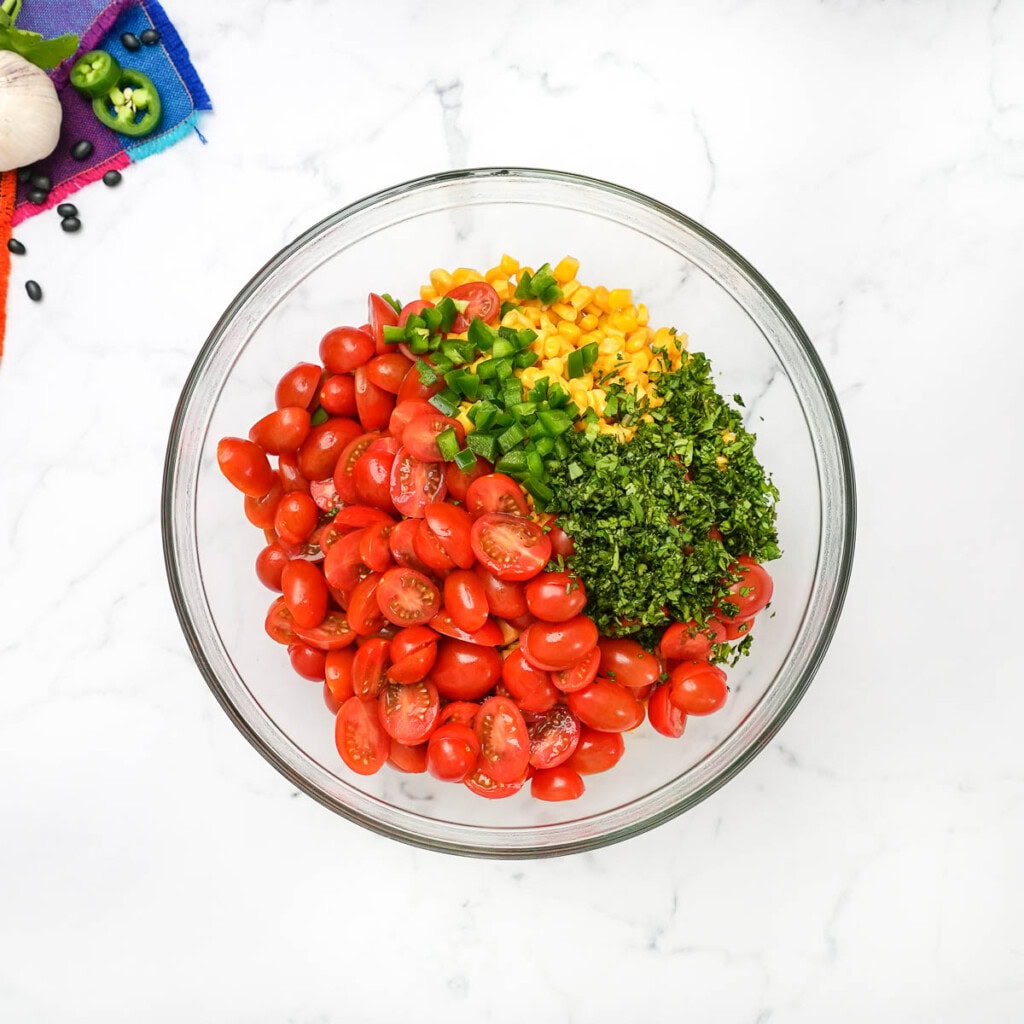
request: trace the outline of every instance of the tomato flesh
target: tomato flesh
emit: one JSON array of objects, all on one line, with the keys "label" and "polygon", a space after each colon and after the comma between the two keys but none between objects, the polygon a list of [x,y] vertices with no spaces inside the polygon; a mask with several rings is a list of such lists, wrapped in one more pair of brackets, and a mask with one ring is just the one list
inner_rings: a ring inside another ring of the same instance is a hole
[{"label": "tomato flesh", "polygon": [[362,775],[373,775],[384,765],[389,753],[389,739],[378,718],[376,702],[364,701],[354,695],[343,703],[336,718],[335,735],[336,746],[343,761],[352,771]]},{"label": "tomato flesh", "polygon": [[484,701],[476,717],[474,727],[481,746],[480,763],[482,768],[490,778],[499,783],[510,783],[522,777],[529,763],[530,753],[530,739],[526,724],[520,711],[510,699],[496,695]]},{"label": "tomato flesh", "polygon": [[500,513],[484,513],[473,522],[470,539],[473,554],[483,566],[500,579],[518,581],[524,581],[537,575],[549,561],[552,545],[539,525],[525,517]]}]

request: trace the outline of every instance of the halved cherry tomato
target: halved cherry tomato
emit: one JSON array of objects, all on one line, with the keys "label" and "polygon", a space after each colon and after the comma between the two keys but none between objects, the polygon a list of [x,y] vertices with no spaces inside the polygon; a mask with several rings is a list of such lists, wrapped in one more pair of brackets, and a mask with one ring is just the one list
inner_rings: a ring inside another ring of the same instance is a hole
[{"label": "halved cherry tomato", "polygon": [[340,526],[349,529],[361,529],[378,523],[394,524],[395,520],[392,516],[381,510],[362,505],[350,505],[340,509],[333,520]]},{"label": "halved cherry tomato", "polygon": [[520,649],[515,649],[504,660],[501,671],[501,678],[510,695],[524,712],[534,714],[547,712],[557,704],[560,695],[557,689],[553,686],[548,673],[534,668],[525,658]]},{"label": "halved cherry tomato", "polygon": [[433,308],[433,303],[420,299],[409,302],[404,305],[398,315],[398,326],[405,326],[410,316],[417,315],[421,313],[424,309]]},{"label": "halved cherry tomato", "polygon": [[231,484],[246,495],[257,498],[262,497],[270,492],[278,478],[271,467],[264,450],[249,440],[239,438],[227,437],[219,441],[217,448],[217,459],[220,470]]},{"label": "halved cherry tomato", "polygon": [[354,693],[352,668],[356,652],[354,646],[327,652],[325,663],[325,682],[336,702],[339,706]]},{"label": "halved cherry tomato", "polygon": [[360,557],[364,564],[373,570],[379,572],[385,572],[393,563],[393,559],[389,544],[389,536],[395,525],[389,522],[376,524],[366,528],[362,533],[359,548]]},{"label": "halved cherry tomato", "polygon": [[466,643],[458,639],[444,638],[438,642],[437,658],[430,675],[443,697],[448,700],[467,701],[476,700],[488,694],[501,675],[502,658],[495,648]]},{"label": "halved cherry tomato", "polygon": [[426,772],[427,768],[427,745],[423,743],[412,745],[402,744],[391,738],[387,763],[400,772],[418,774]]},{"label": "halved cherry tomato", "polygon": [[387,760],[389,749],[388,736],[379,722],[376,702],[364,701],[353,695],[342,705],[336,719],[335,740],[339,754],[346,765],[360,775],[374,775]]},{"label": "halved cherry tomato", "polygon": [[453,301],[466,302],[467,306],[457,315],[452,327],[452,333],[461,333],[467,330],[472,320],[477,317],[489,324],[497,322],[501,304],[498,294],[490,284],[480,281],[474,281],[455,286],[447,294]]},{"label": "halved cherry tomato", "polygon": [[326,368],[334,374],[348,373],[365,364],[375,354],[375,343],[371,336],[356,328],[350,327],[340,327],[329,331],[320,342],[319,351],[320,358]]},{"label": "halved cherry tomato", "polygon": [[513,478],[501,473],[492,473],[480,477],[473,481],[467,490],[465,502],[468,511],[474,518],[489,513],[500,513],[519,516],[528,516],[529,509],[525,494],[519,484]]},{"label": "halved cherry tomato", "polygon": [[446,430],[453,429],[461,449],[465,440],[465,430],[461,423],[443,415],[435,409],[431,414],[424,413],[412,419],[405,427],[402,434],[402,444],[413,456],[426,462],[443,462],[443,458],[437,443],[437,436]]},{"label": "halved cherry tomato", "polygon": [[323,687],[323,697],[325,705],[334,717],[340,711],[341,703],[334,696],[326,682]]},{"label": "halved cherry tomato", "polygon": [[310,495],[321,510],[331,515],[335,514],[340,506],[341,500],[336,488],[332,477],[328,477],[323,480],[310,482]]},{"label": "halved cherry tomato", "polygon": [[275,390],[275,403],[278,408],[293,406],[309,409],[315,401],[322,377],[322,366],[310,363],[299,363],[283,375]]},{"label": "halved cherry tomato", "polygon": [[307,480],[320,480],[332,475],[339,457],[348,444],[361,434],[362,428],[354,420],[343,417],[334,417],[311,429],[306,439],[298,450],[297,457],[299,470]]},{"label": "halved cherry tomato", "polygon": [[265,630],[268,636],[277,643],[286,645],[296,641],[296,635],[294,630],[295,624],[294,618],[285,601],[284,597],[279,597],[269,607],[265,621]]},{"label": "halved cherry tomato", "polygon": [[474,727],[481,746],[480,764],[487,775],[497,782],[510,783],[521,777],[526,770],[530,756],[530,739],[526,724],[517,706],[509,698],[494,696],[483,702],[475,720]]},{"label": "halved cherry tomato", "polygon": [[357,414],[357,408],[355,398],[355,385],[353,376],[349,373],[331,375],[322,384],[319,391],[319,405],[331,416],[354,418]]},{"label": "halved cherry tomato", "polygon": [[356,652],[352,665],[352,675],[353,693],[362,699],[372,699],[378,696],[385,684],[385,677],[388,661],[389,643],[385,638],[371,637],[363,640]]},{"label": "halved cherry tomato", "polygon": [[582,612],[586,604],[586,594],[582,583],[576,575],[566,572],[546,572],[535,577],[525,584],[525,595],[528,609],[536,618],[550,622],[561,622],[569,620]]},{"label": "halved cherry tomato", "polygon": [[403,381],[397,396],[399,403],[415,399],[428,399],[442,390],[447,386],[443,376],[437,374],[437,379],[434,383],[427,385],[422,382],[419,372],[415,369],[408,374]]},{"label": "halved cherry tomato", "polygon": [[406,685],[392,683],[386,684],[380,692],[378,704],[379,717],[384,730],[394,739],[403,744],[410,745],[421,743],[428,738],[435,727],[440,710],[439,695],[436,687],[431,681],[420,681]]},{"label": "halved cherry tomato", "polygon": [[389,419],[388,431],[391,436],[401,441],[406,427],[415,419],[421,416],[432,416],[437,414],[438,410],[425,399],[413,399],[398,401]]},{"label": "halved cherry tomato", "polygon": [[454,462],[448,463],[446,471],[446,478],[449,497],[459,501],[465,501],[469,486],[476,480],[493,472],[493,464],[478,456],[475,462],[470,470],[462,470]]},{"label": "halved cherry tomato", "polygon": [[374,633],[384,625],[385,620],[379,609],[376,594],[382,577],[375,573],[371,573],[361,580],[352,591],[346,612],[350,625],[354,632],[361,636],[368,636]]},{"label": "halved cherry tomato", "polygon": [[290,544],[301,544],[308,539],[317,525],[319,514],[318,508],[312,498],[303,492],[295,491],[284,495],[280,500],[275,511],[274,529],[283,542]]},{"label": "halved cherry tomato", "polygon": [[377,432],[361,433],[351,439],[339,454],[332,469],[333,480],[338,493],[344,502],[354,505],[360,502],[353,475],[355,464],[375,440],[381,435]]},{"label": "halved cherry tomato", "polygon": [[597,675],[601,657],[599,648],[595,648],[590,653],[566,669],[550,672],[550,677],[553,685],[560,691],[564,693],[571,693],[582,689],[594,681]]},{"label": "halved cherry tomato", "polygon": [[531,778],[530,793],[536,799],[550,801],[562,801],[576,799],[583,795],[585,788],[584,782],[580,774],[571,767],[563,764],[559,766],[536,771]]},{"label": "halved cherry tomato", "polygon": [[415,458],[403,447],[396,456],[390,481],[392,502],[400,514],[409,518],[422,518],[427,504],[441,500],[444,496],[446,485],[443,466],[436,463],[427,463]]},{"label": "halved cherry tomato", "polygon": [[637,642],[627,638],[602,637],[599,642],[600,658],[599,672],[602,676],[631,688],[639,688],[657,683],[662,674],[662,666],[658,657],[647,651]]},{"label": "halved cherry tomato", "polygon": [[569,707],[582,723],[604,732],[623,732],[632,730],[642,723],[645,712],[644,705],[638,701],[631,690],[617,683],[599,677],[585,689],[568,694]]},{"label": "halved cherry tomato", "polygon": [[384,573],[377,591],[378,608],[388,620],[401,627],[425,624],[432,619],[440,606],[440,592],[428,577],[415,570],[399,566]]},{"label": "halved cherry tomato", "polygon": [[659,646],[660,652],[664,658],[673,660],[694,661],[705,660],[710,652],[713,643],[718,643],[725,639],[725,629],[721,623],[710,618],[702,631],[694,620],[686,623],[674,622],[668,626],[662,636]]},{"label": "halved cherry tomato", "polygon": [[470,542],[470,535],[473,521],[465,510],[446,502],[431,502],[424,507],[424,517],[427,524],[442,546],[450,559],[460,568],[469,569],[475,561]]},{"label": "halved cherry tomato", "polygon": [[248,438],[269,453],[277,455],[286,452],[296,452],[310,431],[310,413],[304,408],[292,406],[277,409],[258,420],[250,429]]},{"label": "halved cherry tomato", "polygon": [[494,620],[489,620],[478,630],[471,632],[461,629],[453,620],[445,609],[440,609],[430,621],[430,627],[440,634],[462,640],[468,643],[489,647],[499,647],[503,641],[503,636],[500,628]]},{"label": "halved cherry tomato", "polygon": [[301,642],[294,642],[288,646],[289,657],[293,670],[307,680],[325,682],[325,666],[326,656],[324,652]]},{"label": "halved cherry tomato", "polygon": [[256,560],[256,574],[261,583],[270,589],[279,591],[281,587],[281,575],[284,567],[289,561],[288,556],[279,542],[272,542],[262,549]]},{"label": "halved cherry tomato", "polygon": [[725,672],[718,667],[705,662],[688,663],[684,662],[674,668],[670,677],[670,699],[677,708],[689,715],[704,715],[712,713],[723,706],[728,694]]},{"label": "halved cherry tomato", "polygon": [[324,562],[323,571],[329,586],[345,592],[351,592],[358,583],[372,571],[362,560],[360,549],[365,530],[354,530],[339,539],[328,548]]},{"label": "halved cherry tomato", "polygon": [[683,735],[687,715],[670,700],[671,686],[668,682],[657,686],[648,700],[647,709],[648,718],[653,728],[660,733],[671,738],[677,738]]},{"label": "halved cherry tomato", "polygon": [[481,565],[476,565],[472,570],[479,578],[484,587],[490,613],[496,617],[507,620],[514,620],[528,613],[523,585],[514,581],[500,579]]},{"label": "halved cherry tomato", "polygon": [[756,616],[752,616],[745,618],[727,619],[721,623],[723,631],[722,639],[726,641],[730,641],[744,637],[749,633],[754,623]]},{"label": "halved cherry tomato", "polygon": [[413,361],[408,358],[400,352],[390,352],[376,356],[367,363],[366,370],[368,380],[382,390],[397,395],[405,376],[413,365]]},{"label": "halved cherry tomato", "polygon": [[439,780],[449,782],[461,782],[473,771],[477,764],[480,752],[480,742],[475,732],[470,726],[457,722],[450,722],[437,727],[430,737],[427,746],[427,770]]},{"label": "halved cherry tomato", "polygon": [[358,418],[366,431],[381,430],[386,427],[396,403],[395,395],[377,386],[369,378],[366,367],[361,366],[354,371],[354,387]]},{"label": "halved cherry tomato", "polygon": [[390,494],[390,477],[395,458],[394,454],[373,447],[374,441],[365,452],[357,458],[352,467],[352,481],[360,503],[386,511],[393,509]]},{"label": "halved cherry tomato", "polygon": [[438,634],[428,626],[418,625],[400,629],[391,642],[390,654],[392,662],[396,662],[407,656],[428,646],[437,644],[439,638]]},{"label": "halved cherry tomato", "polygon": [[556,704],[541,717],[529,725],[531,744],[530,762],[536,769],[545,769],[554,767],[567,761],[575,750],[580,737],[580,723],[573,713],[562,704]]},{"label": "halved cherry tomato", "polygon": [[417,532],[413,537],[413,549],[417,558],[427,566],[433,572],[441,575],[455,568],[455,564],[439,540],[424,519],[419,519]]},{"label": "halved cherry tomato", "polygon": [[415,539],[422,521],[415,519],[401,519],[394,527],[389,537],[389,547],[396,563],[426,574],[430,572],[430,568],[415,553]]},{"label": "halved cherry tomato", "polygon": [[521,790],[528,777],[527,770],[518,778],[510,782],[502,783],[492,778],[480,765],[465,779],[463,784],[476,795],[489,799],[500,799],[513,796]]},{"label": "halved cherry tomato", "polygon": [[620,733],[603,732],[592,728],[585,724],[581,724],[580,738],[574,753],[565,764],[583,775],[600,773],[614,767],[624,754],[625,747],[623,738]]},{"label": "halved cherry tomato", "polygon": [[551,526],[548,532],[549,539],[551,540],[553,556],[560,557],[564,560],[570,558],[575,552],[575,545],[572,537],[565,532],[561,527],[556,524]]},{"label": "halved cherry tomato", "polygon": [[496,576],[507,580],[524,581],[538,574],[548,562],[551,550],[550,542],[538,524],[522,516],[493,513],[485,513],[475,520],[472,527],[470,540],[473,553],[481,564]]},{"label": "halved cherry tomato", "polygon": [[737,610],[730,615],[721,610],[715,614],[724,621],[751,618],[764,608],[770,600],[773,592],[773,582],[771,577],[761,565],[747,556],[741,556],[733,570],[742,575],[742,579],[732,584],[727,595],[722,601],[736,606]]},{"label": "halved cherry tomato", "polygon": [[454,624],[468,633],[472,633],[482,628],[488,619],[489,613],[486,590],[483,583],[475,573],[467,569],[455,569],[448,574],[444,581],[443,589],[444,607]]},{"label": "halved cherry tomato", "polygon": [[438,722],[439,726],[451,722],[457,722],[472,727],[480,705],[474,702],[466,701],[453,701],[446,704],[442,709]]},{"label": "halved cherry tomato", "polygon": [[309,645],[328,652],[342,649],[355,642],[356,636],[349,626],[346,616],[338,611],[328,611],[321,622],[313,627],[294,626],[294,630],[297,637]]},{"label": "halved cherry tomato", "polygon": [[284,493],[283,488],[278,478],[269,492],[261,497],[254,497],[247,495],[243,497],[244,512],[248,521],[258,528],[266,530],[273,528],[277,505]]},{"label": "halved cherry tomato", "polygon": [[310,628],[320,625],[326,614],[329,595],[322,572],[313,563],[297,558],[287,564],[282,571],[282,589],[285,602],[295,621],[296,627]]},{"label": "halved cherry tomato", "polygon": [[597,644],[599,635],[596,625],[588,616],[579,615],[563,623],[536,622],[523,631],[520,637],[520,649],[529,662],[536,667],[550,671],[559,671],[569,668],[586,657]]},{"label": "halved cherry tomato", "polygon": [[437,653],[436,643],[429,643],[393,661],[388,670],[388,678],[396,683],[405,684],[413,683],[425,678],[429,673],[436,659]]},{"label": "halved cherry tomato", "polygon": [[310,492],[310,482],[304,477],[299,468],[296,455],[289,453],[284,453],[278,459],[278,472],[284,492],[299,491]]},{"label": "halved cherry tomato", "polygon": [[383,326],[396,326],[398,322],[398,315],[393,307],[379,295],[371,293],[368,299],[368,318],[377,353],[382,354],[393,350],[393,346],[386,343],[383,336]]}]

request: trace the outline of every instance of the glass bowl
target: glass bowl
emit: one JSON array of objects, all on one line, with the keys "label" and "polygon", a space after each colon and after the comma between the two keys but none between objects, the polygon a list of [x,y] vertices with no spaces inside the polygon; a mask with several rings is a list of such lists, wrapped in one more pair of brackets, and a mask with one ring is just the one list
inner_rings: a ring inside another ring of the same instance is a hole
[{"label": "glass bowl", "polygon": [[[699,224],[654,200],[610,183],[544,170],[493,168],[444,173],[399,185],[350,205],[305,232],[261,268],[220,318],[188,377],[171,428],[164,475],[162,522],[166,565],[174,602],[189,646],[215,697],[252,745],[295,785],[337,813],[384,835],[431,849],[493,857],[539,856],[587,850],[637,834],[690,809],[734,776],[771,740],[809,686],[833,634],[848,583],[856,529],[852,460],[838,403],[815,349],[781,298],[743,258]],[[264,635],[263,620],[272,596],[255,578],[253,564],[265,540],[243,520],[240,495],[221,477],[214,454],[219,437],[242,434],[273,405],[273,390],[282,373],[298,361],[315,360],[320,337],[334,325],[363,323],[370,290],[414,298],[431,267],[491,267],[506,252],[533,266],[570,254],[581,260],[581,281],[627,288],[650,308],[651,322],[688,332],[690,348],[709,354],[721,392],[746,399],[745,423],[758,434],[757,451],[781,492],[778,523],[783,557],[771,566],[775,587],[772,612],[758,618],[752,654],[729,672],[730,696],[723,710],[703,718],[690,717],[682,739],[667,739],[645,724],[627,737],[626,754],[613,771],[587,778],[587,792],[577,801],[551,804],[532,799],[526,789],[508,800],[485,800],[462,787],[386,768],[368,779],[349,772],[335,751],[332,720],[318,686],[293,675],[284,649]]]}]

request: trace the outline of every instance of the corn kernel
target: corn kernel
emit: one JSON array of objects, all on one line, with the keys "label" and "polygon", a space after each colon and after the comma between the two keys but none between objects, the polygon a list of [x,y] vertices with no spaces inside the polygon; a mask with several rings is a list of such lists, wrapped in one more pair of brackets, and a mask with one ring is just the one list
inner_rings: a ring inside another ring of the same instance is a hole
[{"label": "corn kernel", "polygon": [[539,320],[539,326],[542,331],[554,333],[556,329],[556,325],[548,313],[542,311]]},{"label": "corn kernel", "polygon": [[648,332],[646,328],[639,328],[627,336],[626,343],[626,351],[630,353],[636,353],[646,349],[648,340]]},{"label": "corn kernel", "polygon": [[573,279],[578,271],[580,265],[578,260],[572,257],[566,256],[553,269],[552,273],[558,283],[563,284]]},{"label": "corn kernel", "polygon": [[619,351],[620,347],[619,341],[613,337],[604,337],[598,344],[598,350],[600,355],[611,355]]},{"label": "corn kernel", "polygon": [[438,295],[446,294],[454,284],[452,275],[440,268],[436,268],[430,271],[429,278],[432,285]]},{"label": "corn kernel", "polygon": [[631,289],[619,288],[607,292],[607,302],[610,310],[622,310],[631,305],[632,301]]},{"label": "corn kernel", "polygon": [[524,387],[528,389],[533,387],[544,375],[543,371],[536,366],[532,366],[522,370],[520,378]]},{"label": "corn kernel", "polygon": [[611,307],[609,303],[609,294],[608,289],[603,286],[597,286],[594,290],[592,302],[601,312],[607,313],[611,311]]},{"label": "corn kernel", "polygon": [[734,443],[736,439],[736,436],[734,432],[727,430],[722,433],[722,440],[725,445],[729,445]]},{"label": "corn kernel", "polygon": [[422,285],[420,288],[420,299],[426,302],[437,302],[438,294],[432,286],[428,285]]},{"label": "corn kernel", "polygon": [[536,307],[525,306],[520,309],[525,318],[526,322],[524,326],[536,328],[540,327],[542,315],[541,310]]},{"label": "corn kernel", "polygon": [[636,313],[637,323],[642,326],[646,326],[649,321],[649,314],[647,306],[643,303],[637,305]]},{"label": "corn kernel", "polygon": [[646,351],[639,351],[631,355],[629,360],[630,364],[639,372],[643,372],[647,371],[650,365],[650,354]]},{"label": "corn kernel", "polygon": [[558,326],[558,333],[565,338],[573,340],[579,339],[582,333],[579,327],[575,324],[568,321],[561,321]]},{"label": "corn kernel", "polygon": [[625,335],[636,330],[638,325],[634,313],[627,311],[613,313],[610,318],[611,325],[616,329],[622,331]]},{"label": "corn kernel", "polygon": [[564,300],[568,300],[579,290],[580,286],[579,282],[574,279],[565,283],[560,286]]},{"label": "corn kernel", "polygon": [[560,339],[557,334],[544,335],[544,348],[543,355],[548,358],[559,356]]},{"label": "corn kernel", "polygon": [[728,459],[722,455],[718,455],[715,460],[716,464],[720,470],[724,470],[728,464]]},{"label": "corn kernel", "polygon": [[585,412],[588,407],[588,395],[584,392],[574,394],[571,396],[572,400],[581,412]]},{"label": "corn kernel", "polygon": [[598,319],[594,314],[588,313],[578,321],[578,326],[580,330],[586,332],[593,331],[598,325]]},{"label": "corn kernel", "polygon": [[512,292],[508,279],[498,279],[493,282],[493,286],[498,296],[502,301],[506,301],[510,299]]},{"label": "corn kernel", "polygon": [[493,284],[494,280],[507,279],[507,275],[503,271],[500,266],[496,266],[487,270],[484,274],[484,280]]},{"label": "corn kernel", "polygon": [[550,308],[552,313],[564,320],[573,322],[577,319],[578,312],[574,307],[566,303],[555,303]]},{"label": "corn kernel", "polygon": [[570,302],[577,310],[582,309],[595,301],[595,292],[591,289],[584,286],[581,286],[571,294]]},{"label": "corn kernel", "polygon": [[606,400],[603,392],[595,389],[589,392],[587,397],[589,406],[594,409],[598,416],[602,416],[605,410]]},{"label": "corn kernel", "polygon": [[550,375],[561,377],[563,372],[563,362],[561,358],[555,357],[544,358],[541,364],[543,370]]},{"label": "corn kernel", "polygon": [[569,392],[574,395],[580,392],[585,393],[593,389],[593,380],[591,374],[586,374],[578,378],[571,379],[569,382]]},{"label": "corn kernel", "polygon": [[519,268],[519,262],[515,259],[507,254],[503,254],[500,261],[499,266],[506,276],[511,277]]},{"label": "corn kernel", "polygon": [[638,369],[630,363],[627,363],[619,369],[619,375],[628,383],[637,383]]},{"label": "corn kernel", "polygon": [[467,432],[471,431],[475,428],[471,419],[470,419],[465,411],[460,410],[456,417],[457,421],[462,424],[462,425]]}]

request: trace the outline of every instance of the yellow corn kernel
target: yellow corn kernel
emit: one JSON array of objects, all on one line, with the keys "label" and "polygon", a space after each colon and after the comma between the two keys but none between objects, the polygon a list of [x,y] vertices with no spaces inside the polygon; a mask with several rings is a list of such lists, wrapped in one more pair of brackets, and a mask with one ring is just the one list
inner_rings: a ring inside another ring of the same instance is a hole
[{"label": "yellow corn kernel", "polygon": [[507,254],[503,254],[500,261],[499,266],[506,275],[510,277],[519,269],[519,261]]},{"label": "yellow corn kernel", "polygon": [[622,310],[632,305],[632,300],[631,289],[619,288],[607,292],[607,300],[610,310]]},{"label": "yellow corn kernel", "polygon": [[498,296],[502,301],[506,301],[511,297],[512,291],[509,280],[502,278],[494,281],[493,286]]},{"label": "yellow corn kernel", "polygon": [[631,333],[637,329],[638,325],[634,314],[628,310],[620,312],[616,312],[611,315],[610,322],[614,328],[621,331],[625,334]]},{"label": "yellow corn kernel", "polygon": [[541,364],[542,369],[548,374],[554,376],[561,377],[563,373],[563,362],[561,358],[555,357],[544,358]]},{"label": "yellow corn kernel", "polygon": [[729,430],[723,432],[721,436],[724,445],[730,445],[734,443],[736,439],[735,433]]},{"label": "yellow corn kernel", "polygon": [[581,286],[573,292],[570,298],[570,304],[578,310],[582,309],[595,300],[595,292],[591,289],[584,286]]},{"label": "yellow corn kernel", "polygon": [[543,355],[548,358],[559,356],[560,342],[560,337],[556,334],[544,335],[544,350]]},{"label": "yellow corn kernel", "polygon": [[580,265],[578,260],[572,257],[566,256],[553,268],[552,273],[556,280],[560,284],[564,284],[573,279],[578,271]]},{"label": "yellow corn kernel", "polygon": [[647,306],[643,303],[639,303],[636,309],[636,315],[637,323],[642,326],[646,326],[649,321],[649,314]]},{"label": "yellow corn kernel", "polygon": [[715,463],[721,471],[727,468],[728,463],[728,459],[724,455],[720,455],[716,457]]},{"label": "yellow corn kernel", "polygon": [[598,342],[598,351],[600,355],[612,355],[620,350],[620,342],[614,337],[607,336]]},{"label": "yellow corn kernel", "polygon": [[600,342],[604,340],[605,336],[600,330],[595,330],[581,334],[579,341],[579,345],[587,344],[592,342],[600,344]]},{"label": "yellow corn kernel", "polygon": [[531,366],[522,370],[520,378],[524,387],[528,389],[533,387],[544,375],[543,371],[539,368],[535,366]]},{"label": "yellow corn kernel", "polygon": [[563,300],[569,300],[581,286],[577,280],[573,279],[560,285],[561,290],[562,292]]},{"label": "yellow corn kernel", "polygon": [[474,426],[466,412],[460,409],[460,410],[456,417],[457,421],[463,425],[464,429],[468,432],[473,430]]},{"label": "yellow corn kernel", "polygon": [[626,351],[630,353],[636,353],[646,349],[648,342],[648,332],[646,328],[641,327],[629,334],[626,340]]},{"label": "yellow corn kernel", "polygon": [[582,333],[579,327],[574,323],[563,320],[558,324],[558,333],[565,338],[573,340],[579,339]]},{"label": "yellow corn kernel", "polygon": [[550,308],[553,313],[563,320],[573,322],[577,319],[578,312],[574,307],[566,303],[555,303]]},{"label": "yellow corn kernel", "polygon": [[639,372],[643,372],[647,371],[650,365],[650,354],[646,351],[639,351],[632,354],[629,360],[630,364]]},{"label": "yellow corn kernel", "polygon": [[513,309],[508,311],[502,319],[502,326],[517,328],[524,328],[533,326],[531,322],[521,309]]},{"label": "yellow corn kernel", "polygon": [[456,269],[452,273],[452,280],[455,285],[460,285],[465,283],[482,281],[484,279],[476,269],[461,267]]},{"label": "yellow corn kernel", "polygon": [[443,269],[437,268],[430,271],[429,278],[434,289],[438,295],[444,295],[454,285],[453,276]]},{"label": "yellow corn kernel", "polygon": [[539,328],[546,333],[550,332],[554,333],[556,329],[555,323],[547,312],[541,311],[539,321]]},{"label": "yellow corn kernel", "polygon": [[594,289],[593,304],[602,312],[607,313],[611,312],[611,306],[609,300],[609,290],[603,286],[599,286]]},{"label": "yellow corn kernel", "polygon": [[626,363],[620,367],[619,374],[623,380],[629,383],[637,383],[638,369],[630,363]]},{"label": "yellow corn kernel", "polygon": [[541,318],[542,314],[540,309],[536,307],[524,306],[521,311],[526,321],[524,326],[531,327],[535,329],[541,326]]},{"label": "yellow corn kernel", "polygon": [[507,279],[507,276],[499,265],[487,270],[484,274],[484,280],[490,283],[500,279]]},{"label": "yellow corn kernel", "polygon": [[587,396],[588,404],[600,417],[604,414],[606,402],[604,392],[596,389],[589,391]]},{"label": "yellow corn kernel", "polygon": [[572,395],[571,399],[581,412],[585,412],[588,407],[588,397],[586,392],[581,392]]},{"label": "yellow corn kernel", "polygon": [[420,288],[420,299],[427,302],[435,302],[439,296],[435,289],[430,285],[422,285]]},{"label": "yellow corn kernel", "polygon": [[591,374],[586,374],[580,377],[571,379],[568,386],[570,393],[574,395],[580,392],[586,393],[593,389],[593,380]]},{"label": "yellow corn kernel", "polygon": [[598,319],[594,314],[588,313],[579,320],[577,324],[581,331],[587,332],[592,331],[598,326]]}]

